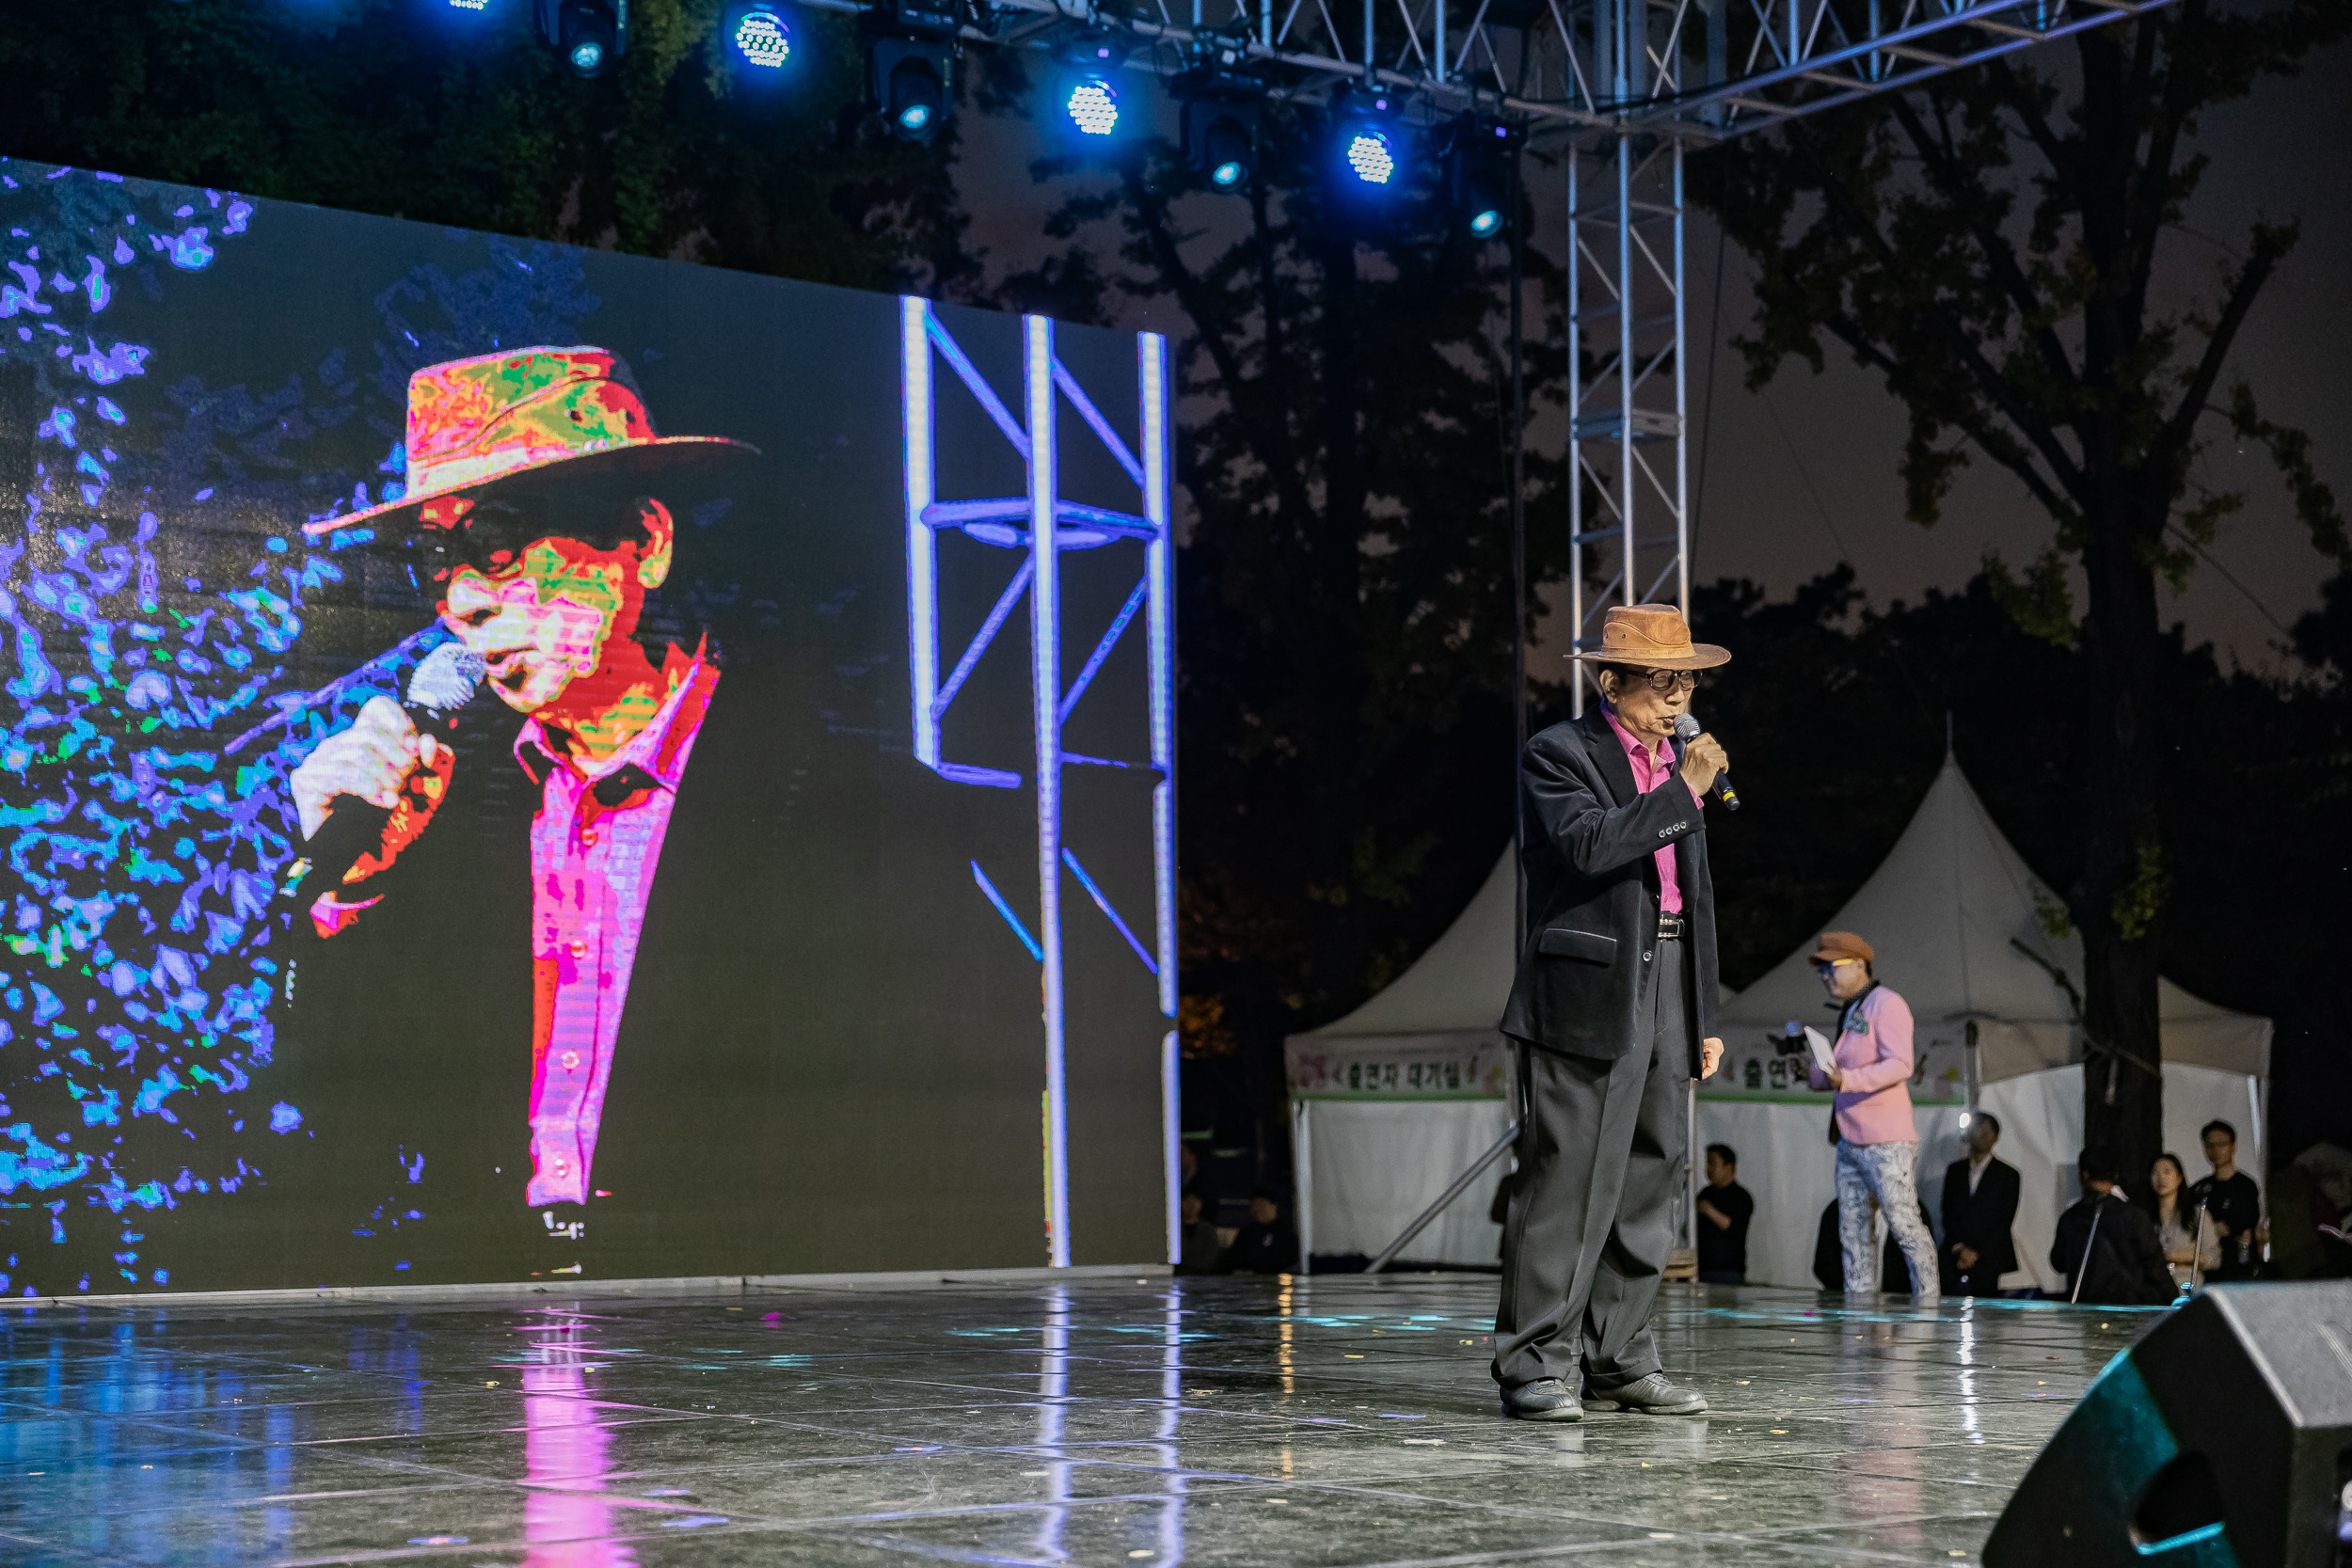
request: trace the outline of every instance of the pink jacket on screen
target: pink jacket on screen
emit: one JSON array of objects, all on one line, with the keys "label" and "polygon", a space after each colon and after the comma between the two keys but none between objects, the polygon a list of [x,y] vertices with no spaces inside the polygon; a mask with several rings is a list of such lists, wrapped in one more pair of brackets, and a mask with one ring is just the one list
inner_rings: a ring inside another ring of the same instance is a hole
[{"label": "pink jacket on screen", "polygon": [[[1889,988],[1879,984],[1851,1010],[1847,1027],[1836,1040],[1832,1056],[1843,1074],[1843,1086],[1835,1099],[1835,1116],[1842,1138],[1855,1144],[1873,1144],[1918,1141],[1907,1085],[1914,1069],[1913,1017],[1907,1003]],[[1828,1088],[1828,1082],[1817,1067],[1810,1074],[1813,1088]]]}]

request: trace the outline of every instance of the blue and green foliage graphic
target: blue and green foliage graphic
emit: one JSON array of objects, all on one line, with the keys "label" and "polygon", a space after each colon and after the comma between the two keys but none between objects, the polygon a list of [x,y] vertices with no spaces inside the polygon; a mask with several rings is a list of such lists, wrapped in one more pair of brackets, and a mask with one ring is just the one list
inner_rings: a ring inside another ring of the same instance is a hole
[{"label": "blue and green foliage graphic", "polygon": [[[373,696],[400,689],[408,665],[438,638],[412,580],[358,581],[364,526],[309,542],[301,527],[400,494],[399,407],[409,371],[513,330],[556,334],[594,303],[563,252],[489,243],[489,268],[453,276],[423,267],[377,296],[363,354],[313,349],[315,368],[262,389],[211,384],[199,344],[232,344],[241,313],[221,276],[263,240],[267,218],[239,196],[0,160],[0,831],[8,870],[0,905],[0,1292],[32,1294],[169,1284],[172,1259],[146,1243],[157,1212],[235,1196],[266,1178],[273,1151],[304,1135],[302,1110],[272,1078],[273,1019],[292,911],[279,892],[299,840],[286,779],[292,766]],[[355,632],[317,646],[320,615],[345,617]]]}]

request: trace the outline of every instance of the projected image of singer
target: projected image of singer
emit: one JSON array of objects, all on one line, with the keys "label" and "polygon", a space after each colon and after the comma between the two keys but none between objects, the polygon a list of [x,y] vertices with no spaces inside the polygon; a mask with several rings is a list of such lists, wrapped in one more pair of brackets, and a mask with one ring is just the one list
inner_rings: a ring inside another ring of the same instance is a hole
[{"label": "projected image of singer", "polygon": [[[639,1218],[612,1240],[653,1268],[691,1212],[740,1193],[750,1151],[725,1109],[748,1086],[729,1051],[727,974],[744,966],[713,929],[746,915],[733,865],[762,873],[756,797],[775,788],[774,719],[726,672],[708,631],[660,604],[684,540],[676,502],[755,453],[718,437],[660,437],[615,357],[596,348],[534,348],[434,365],[409,382],[406,495],[395,504],[311,525],[311,532],[365,523],[399,550],[453,641],[477,659],[484,689],[521,722],[462,721],[455,743],[421,730],[408,708],[381,696],[309,754],[291,779],[306,842],[322,855],[337,815],[391,807],[376,842],[301,911],[317,941],[292,998],[310,1079],[359,1087],[320,1118],[318,1133],[358,1197],[389,1168],[420,1191],[369,1219],[455,1275],[516,1270],[511,1232],[482,1216],[534,1212],[548,1237],[568,1246],[587,1240],[597,1198]],[[681,979],[707,970],[713,1006],[680,1009]],[[680,881],[698,896],[663,900],[660,890]]]},{"label": "projected image of singer", "polygon": [[1507,1415],[1529,1420],[1580,1420],[1587,1409],[1692,1416],[1708,1408],[1703,1394],[1668,1379],[1647,1323],[1681,1207],[1688,1083],[1713,1074],[1722,1055],[1713,893],[1707,854],[1702,799],[1726,779],[1727,756],[1711,735],[1677,738],[1701,671],[1728,661],[1726,649],[1693,642],[1681,612],[1665,605],[1610,609],[1599,651],[1569,656],[1594,665],[1604,705],[1533,736],[1521,759],[1519,803],[1529,929],[1502,1027],[1518,1045],[1523,1085],[1518,1185],[1508,1211],[1492,1370]]}]

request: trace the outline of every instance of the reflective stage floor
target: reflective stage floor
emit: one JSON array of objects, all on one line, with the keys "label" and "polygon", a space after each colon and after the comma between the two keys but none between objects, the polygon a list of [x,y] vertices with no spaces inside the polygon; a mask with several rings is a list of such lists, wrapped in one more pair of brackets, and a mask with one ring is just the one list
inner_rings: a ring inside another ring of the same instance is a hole
[{"label": "reflective stage floor", "polygon": [[706,1297],[535,1297],[500,1302],[27,1310],[5,1319],[6,1390],[0,1434],[0,1561],[272,1564],[408,1559],[554,1568],[732,1563],[871,1568],[919,1563],[1313,1564],[1948,1562],[1973,1559],[2010,1489],[2090,1379],[2148,1320],[2111,1309],[1947,1304],[1938,1311],[1854,1313],[1806,1292],[1668,1286],[1658,1315],[1668,1369],[1704,1388],[1715,1408],[1698,1419],[1597,1415],[1567,1427],[1503,1421],[1486,1370],[1492,1278],[1427,1275],[789,1290]]}]

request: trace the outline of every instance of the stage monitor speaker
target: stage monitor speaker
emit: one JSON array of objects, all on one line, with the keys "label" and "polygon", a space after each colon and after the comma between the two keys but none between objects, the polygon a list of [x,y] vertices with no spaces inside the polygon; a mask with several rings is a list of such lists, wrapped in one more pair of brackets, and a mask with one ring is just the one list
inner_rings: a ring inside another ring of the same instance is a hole
[{"label": "stage monitor speaker", "polygon": [[2106,1367],[2043,1449],[1997,1522],[1981,1557],[1990,1568],[2352,1568],[2352,1283],[2221,1285],[2165,1318]]}]

